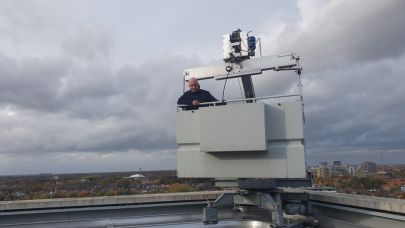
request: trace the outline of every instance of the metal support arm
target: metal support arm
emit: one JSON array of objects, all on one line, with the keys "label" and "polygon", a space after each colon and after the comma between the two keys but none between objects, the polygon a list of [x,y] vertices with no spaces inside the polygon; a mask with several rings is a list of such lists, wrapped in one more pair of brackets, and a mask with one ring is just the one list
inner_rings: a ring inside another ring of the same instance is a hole
[{"label": "metal support arm", "polygon": [[244,60],[240,62],[226,63],[194,68],[186,69],[183,74],[185,80],[187,81],[192,77],[196,78],[200,80],[213,78],[217,80],[221,80],[229,78],[241,77],[245,76],[252,75],[262,74],[263,71],[272,70],[276,71],[285,70],[299,70],[299,57],[293,53],[286,55],[267,56],[259,58],[255,58]]}]

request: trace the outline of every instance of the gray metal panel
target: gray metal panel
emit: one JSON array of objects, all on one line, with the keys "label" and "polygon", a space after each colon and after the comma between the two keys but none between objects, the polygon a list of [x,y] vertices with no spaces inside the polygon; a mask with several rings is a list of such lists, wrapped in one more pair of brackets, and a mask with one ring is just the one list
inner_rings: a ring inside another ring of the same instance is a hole
[{"label": "gray metal panel", "polygon": [[200,152],[199,145],[190,145],[188,146],[183,146],[178,149],[177,158],[177,177],[207,177],[206,168],[206,160],[207,154]]},{"label": "gray metal panel", "polygon": [[240,151],[265,151],[267,148],[265,124],[265,120],[264,103],[254,103],[250,104],[240,104],[223,106],[201,109],[199,118],[200,124],[200,141],[201,151],[208,152],[220,152],[229,151],[233,152]]},{"label": "gray metal panel", "polygon": [[188,143],[199,143],[200,139],[199,138],[199,115],[198,110],[193,110],[195,111],[189,111],[185,112],[179,111],[176,114],[176,140],[177,144]]},{"label": "gray metal panel", "polygon": [[271,154],[266,152],[257,152],[252,151],[248,152],[242,152],[230,153],[232,152],[204,153],[206,156],[206,173],[208,177],[223,178],[274,178],[287,177],[287,160],[282,158],[277,158],[271,157]]},{"label": "gray metal panel", "polygon": [[269,130],[268,139],[278,141],[276,140],[302,139],[304,138],[303,131],[303,123],[302,106],[301,102],[296,102],[270,103],[266,105],[267,119],[267,129]]},{"label": "gray metal panel", "polygon": [[301,102],[285,102],[284,104],[285,118],[285,135],[286,139],[302,139],[304,138],[303,131],[303,113],[302,106]]},{"label": "gray metal panel", "polygon": [[267,128],[269,132],[268,136],[269,136],[268,140],[277,140],[284,139],[285,137],[285,116],[284,109],[282,105],[282,103],[278,104],[270,104],[266,105],[266,124],[267,124],[266,128]]},{"label": "gray metal panel", "polygon": [[304,146],[301,142],[301,140],[298,141],[291,141],[288,143],[287,150],[287,162],[288,160],[287,167],[287,176],[300,176],[304,179],[306,174],[305,163],[305,153]]}]

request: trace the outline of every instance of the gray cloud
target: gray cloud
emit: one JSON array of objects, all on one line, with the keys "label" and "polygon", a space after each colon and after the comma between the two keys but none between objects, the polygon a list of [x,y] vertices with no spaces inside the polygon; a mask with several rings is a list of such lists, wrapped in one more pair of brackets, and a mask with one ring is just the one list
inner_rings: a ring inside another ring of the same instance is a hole
[{"label": "gray cloud", "polygon": [[[405,39],[405,30],[401,22],[404,18],[402,11],[405,9],[405,2],[396,0],[380,1],[356,1],[354,2],[345,0],[343,1],[331,1],[311,12],[307,17],[305,13],[300,23],[287,27],[281,37],[277,47],[278,51],[295,50],[303,56],[303,62],[309,71],[329,69],[338,69],[352,65],[370,61],[376,61],[382,58],[396,58],[403,54],[405,46],[401,41]],[[302,0],[301,5],[306,3]],[[305,11],[305,6],[301,8]]]},{"label": "gray cloud", "polygon": [[175,148],[174,129],[174,122],[175,104],[177,97],[181,92],[181,72],[188,65],[192,64],[193,59],[189,59],[179,56],[168,56],[164,59],[151,60],[140,66],[125,65],[116,70],[106,65],[100,65],[96,62],[83,67],[76,62],[53,59],[21,59],[17,60],[3,55],[0,64],[3,71],[2,75],[9,75],[0,79],[3,87],[0,93],[1,97],[0,101],[4,111],[0,123],[4,130],[0,134],[1,154],[56,152],[99,152],[104,153],[114,151],[142,150],[149,151]]},{"label": "gray cloud", "polygon": [[41,109],[52,109],[56,101],[57,91],[60,85],[59,78],[68,72],[68,65],[67,63],[56,58],[51,59],[43,58],[45,59],[31,58],[17,59],[0,54],[0,74],[3,75],[0,79],[0,103],[6,104],[9,103],[25,107]]},{"label": "gray cloud", "polygon": [[[318,91],[314,93],[309,92],[307,99],[311,105],[307,108],[309,124],[319,131],[309,131],[309,137],[313,137],[322,141],[332,138],[342,146],[353,147],[373,148],[377,147],[397,149],[405,146],[402,138],[405,132],[401,123],[401,114],[404,110],[404,102],[402,98],[405,95],[401,85],[395,83],[400,81],[402,76],[397,69],[403,67],[398,63],[403,61],[404,57],[394,61],[385,61],[378,63],[371,63],[361,67],[357,67],[337,72],[331,72],[327,75],[318,75],[318,80],[313,80],[308,86],[308,90]],[[321,92],[319,93],[317,88],[321,88]]]},{"label": "gray cloud", "polygon": [[76,29],[66,36],[62,44],[62,49],[64,53],[70,55],[74,57],[81,58],[89,60],[98,59],[105,59],[109,57],[111,48],[113,47],[113,43],[112,38],[109,31],[102,31],[102,29],[98,29],[89,27],[83,27]]}]

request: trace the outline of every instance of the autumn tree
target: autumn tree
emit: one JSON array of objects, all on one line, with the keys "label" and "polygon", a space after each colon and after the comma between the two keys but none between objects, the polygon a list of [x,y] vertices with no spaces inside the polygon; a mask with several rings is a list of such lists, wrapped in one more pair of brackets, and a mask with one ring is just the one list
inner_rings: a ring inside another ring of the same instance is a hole
[{"label": "autumn tree", "polygon": [[177,183],[173,183],[175,184],[170,185],[169,190],[169,192],[191,192],[196,190],[191,186],[187,184]]}]

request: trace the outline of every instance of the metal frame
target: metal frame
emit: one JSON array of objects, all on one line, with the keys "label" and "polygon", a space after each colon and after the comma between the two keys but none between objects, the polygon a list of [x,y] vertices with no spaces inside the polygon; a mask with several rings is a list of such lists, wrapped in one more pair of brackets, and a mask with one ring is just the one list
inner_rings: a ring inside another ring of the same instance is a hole
[{"label": "metal frame", "polygon": [[222,80],[232,78],[239,77],[262,74],[263,71],[271,70],[276,71],[292,70],[301,72],[302,68],[300,68],[299,63],[300,57],[293,53],[289,53],[291,54],[281,55],[268,56],[257,58],[253,58],[237,62],[226,63],[214,65],[186,69],[183,74],[185,81],[187,81],[192,77],[200,80],[209,79]]}]

